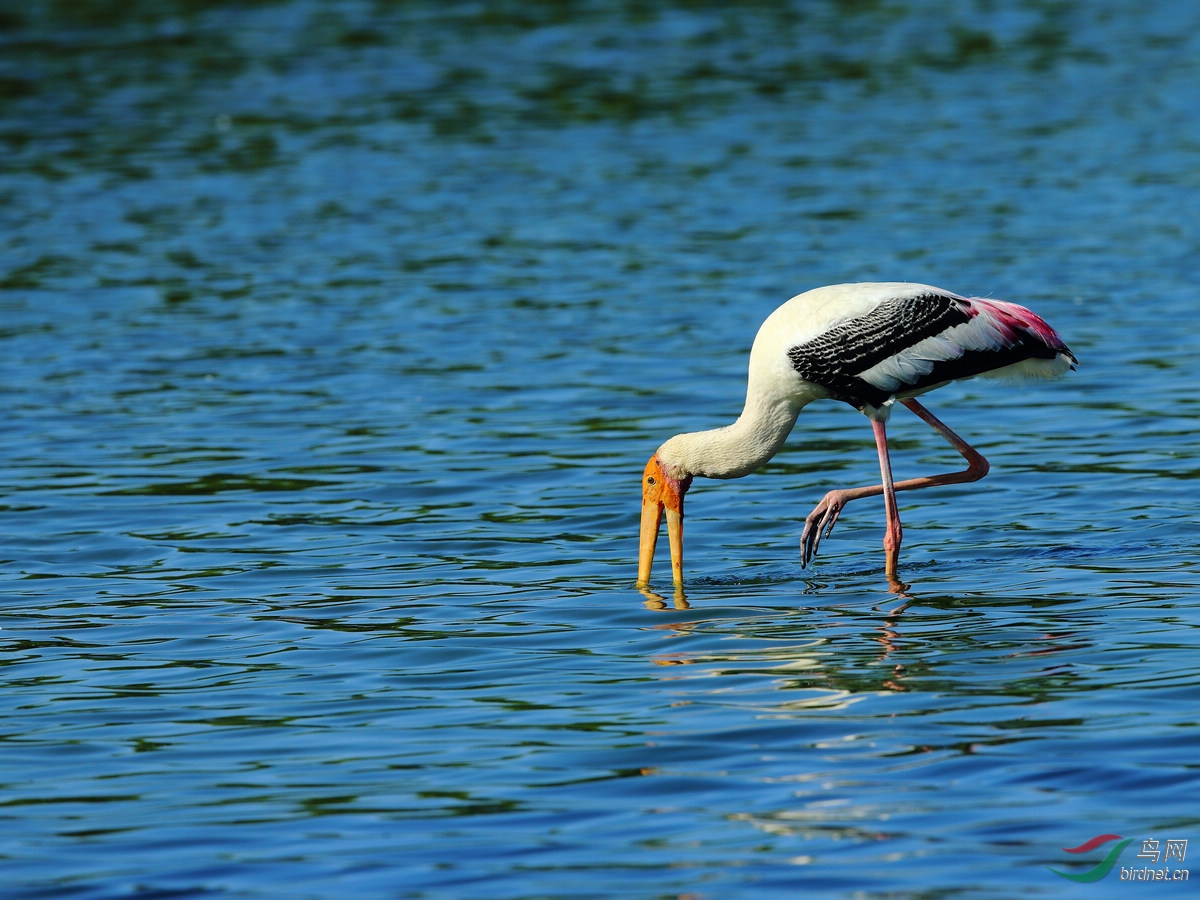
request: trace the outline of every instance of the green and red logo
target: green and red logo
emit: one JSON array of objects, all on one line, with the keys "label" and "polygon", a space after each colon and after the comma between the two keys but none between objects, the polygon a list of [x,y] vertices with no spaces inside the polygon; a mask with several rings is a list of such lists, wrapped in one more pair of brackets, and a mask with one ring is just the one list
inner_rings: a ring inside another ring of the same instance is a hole
[{"label": "green and red logo", "polygon": [[[1182,838],[1168,838],[1164,842],[1152,837],[1141,840],[1141,850],[1136,855],[1136,859],[1149,861],[1139,867],[1136,861],[1128,867],[1121,866],[1119,881],[1188,881],[1190,873],[1188,869],[1170,865],[1174,862],[1185,862],[1188,839]],[[1124,839],[1118,834],[1101,834],[1074,848],[1063,848],[1064,852],[1075,854],[1086,853],[1112,841],[1116,841],[1102,860],[1087,871],[1075,872],[1066,872],[1047,867],[1057,875],[1078,883],[1089,883],[1098,881],[1110,873],[1122,852],[1133,839]]]},{"label": "green and red logo", "polygon": [[1112,834],[1101,834],[1074,848],[1061,848],[1066,852],[1074,854],[1086,853],[1102,845],[1114,840],[1119,841],[1108,852],[1104,859],[1091,869],[1083,872],[1075,873],[1064,872],[1048,867],[1054,873],[1069,880],[1079,883],[1089,883],[1097,881],[1107,875],[1115,865],[1120,854],[1133,839],[1122,839],[1120,835]]}]

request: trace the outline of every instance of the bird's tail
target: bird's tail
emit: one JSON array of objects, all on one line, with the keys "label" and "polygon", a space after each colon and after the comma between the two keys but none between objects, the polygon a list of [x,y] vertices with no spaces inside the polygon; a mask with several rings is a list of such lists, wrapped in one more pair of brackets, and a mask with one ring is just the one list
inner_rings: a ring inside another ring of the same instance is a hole
[{"label": "bird's tail", "polygon": [[971,298],[968,302],[977,315],[986,316],[1001,332],[1011,345],[1021,345],[1032,353],[1030,357],[1011,365],[985,373],[986,377],[1008,380],[1023,380],[1031,378],[1053,378],[1077,367],[1078,360],[1055,329],[1033,311],[1014,303],[980,298]]}]

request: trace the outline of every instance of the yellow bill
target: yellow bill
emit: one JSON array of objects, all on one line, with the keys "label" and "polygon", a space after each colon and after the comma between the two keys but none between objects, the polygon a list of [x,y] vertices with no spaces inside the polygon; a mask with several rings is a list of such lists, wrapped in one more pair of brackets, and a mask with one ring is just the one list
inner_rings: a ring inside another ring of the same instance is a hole
[{"label": "yellow bill", "polygon": [[645,468],[642,481],[643,493],[639,546],[638,585],[645,586],[649,582],[661,521],[665,514],[671,555],[673,581],[678,586],[682,586],[683,546],[683,497],[691,483],[691,475],[681,480],[672,478],[665,472],[657,455],[650,459]]}]

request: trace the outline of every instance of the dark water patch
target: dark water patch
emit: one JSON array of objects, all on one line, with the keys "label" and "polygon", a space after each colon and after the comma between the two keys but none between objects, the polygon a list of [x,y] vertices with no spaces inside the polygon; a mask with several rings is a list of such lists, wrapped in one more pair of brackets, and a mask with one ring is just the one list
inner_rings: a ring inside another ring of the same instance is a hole
[{"label": "dark water patch", "polygon": [[109,495],[140,495],[163,496],[212,495],[232,491],[243,491],[266,492],[284,491],[288,492],[328,486],[332,482],[312,479],[252,476],[232,473],[214,473],[193,480],[155,483],[108,491]]}]

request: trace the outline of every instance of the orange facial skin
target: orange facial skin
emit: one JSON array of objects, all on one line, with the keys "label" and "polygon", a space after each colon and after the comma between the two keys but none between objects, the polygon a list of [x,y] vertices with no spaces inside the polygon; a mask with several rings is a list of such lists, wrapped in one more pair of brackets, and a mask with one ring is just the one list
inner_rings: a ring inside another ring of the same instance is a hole
[{"label": "orange facial skin", "polygon": [[656,454],[648,462],[642,475],[642,490],[643,496],[639,545],[638,586],[648,585],[661,520],[665,514],[671,553],[673,581],[677,585],[682,586],[683,540],[683,498],[691,483],[693,477],[689,475],[682,479],[673,479],[666,472]]}]

